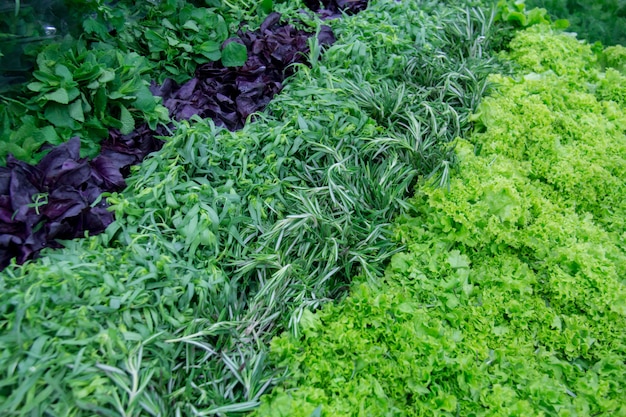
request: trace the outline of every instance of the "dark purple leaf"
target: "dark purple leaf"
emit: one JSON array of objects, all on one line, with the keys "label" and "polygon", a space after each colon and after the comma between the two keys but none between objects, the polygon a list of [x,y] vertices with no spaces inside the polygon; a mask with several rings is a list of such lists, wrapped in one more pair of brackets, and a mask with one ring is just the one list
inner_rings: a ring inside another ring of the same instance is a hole
[{"label": "dark purple leaf", "polygon": [[7,159],[7,163],[6,167],[11,170],[11,177],[13,177],[13,174],[17,168],[24,176],[26,181],[27,181],[37,188],[41,186],[43,175],[40,170],[36,167],[19,160],[15,159],[12,155],[8,155]]},{"label": "dark purple leaf", "polygon": [[38,219],[38,216],[32,206],[34,196],[42,192],[32,184],[28,179],[24,169],[21,166],[17,165],[12,169],[10,187],[11,207],[13,211],[12,221],[24,222],[33,226]]},{"label": "dark purple leaf", "polygon": [[329,26],[323,25],[318,36],[318,42],[322,45],[332,45],[336,40],[331,28]]},{"label": "dark purple leaf", "polygon": [[85,211],[83,214],[82,225],[83,223],[84,230],[89,230],[91,234],[96,234],[100,233],[104,231],[108,225],[112,223],[114,219],[114,214],[105,207],[100,206],[96,206]]},{"label": "dark purple leaf", "polygon": [[174,80],[170,79],[166,79],[162,85],[158,86],[156,83],[152,82],[150,86],[150,90],[153,95],[162,97],[169,96],[171,93],[172,89],[176,88],[177,86]]},{"label": "dark purple leaf", "polygon": [[163,142],[155,137],[167,133],[163,127],[154,132],[144,124],[129,135],[123,135],[118,131],[111,131],[109,138],[102,143],[102,154],[89,163],[80,157],[80,140],[76,137],[57,147],[49,146],[49,152],[35,167],[8,155],[6,167],[0,167],[0,269],[5,268],[14,257],[18,265],[34,257],[45,247],[62,247],[55,239],[69,239],[84,236],[85,232],[92,234],[101,233],[113,220],[113,213],[109,212],[105,199],[93,205],[104,191],[118,191],[125,186],[123,175],[131,165],[140,161],[150,153],[160,149]]},{"label": "dark purple leaf", "polygon": [[87,207],[87,203],[79,191],[75,187],[67,186],[61,186],[53,190],[48,197],[48,203],[42,210],[43,213],[48,219],[60,221],[66,218],[76,216]]},{"label": "dark purple leaf", "polygon": [[179,109],[179,117],[182,119],[189,119],[193,116],[201,113],[200,109],[190,104],[191,105],[186,105]]},{"label": "dark purple leaf", "polygon": [[191,80],[186,83],[178,90],[176,94],[176,98],[179,100],[189,100],[191,97],[196,88],[197,82],[198,84],[198,79],[196,78],[192,78]]},{"label": "dark purple leaf", "polygon": [[60,185],[66,185],[74,187],[78,187],[88,180],[90,175],[90,168],[86,160],[80,158],[80,139],[77,137],[73,137],[69,141],[54,148],[37,164],[37,169],[41,172],[43,176],[41,184],[43,190],[56,187]]},{"label": "dark purple leaf", "polygon": [[263,35],[271,26],[273,26],[279,23],[281,17],[280,13],[275,12],[271,12],[266,18],[260,27],[260,31]]},{"label": "dark purple leaf", "polygon": [[135,157],[131,155],[115,153],[109,151],[105,154],[100,155],[90,162],[93,170],[91,174],[95,179],[98,184],[102,184],[104,189],[114,191],[122,189],[125,185],[124,178],[120,170],[130,165],[135,161]]},{"label": "dark purple leaf", "polygon": [[9,190],[11,175],[11,169],[10,169],[6,167],[0,167],[0,195],[7,195],[9,194]]}]

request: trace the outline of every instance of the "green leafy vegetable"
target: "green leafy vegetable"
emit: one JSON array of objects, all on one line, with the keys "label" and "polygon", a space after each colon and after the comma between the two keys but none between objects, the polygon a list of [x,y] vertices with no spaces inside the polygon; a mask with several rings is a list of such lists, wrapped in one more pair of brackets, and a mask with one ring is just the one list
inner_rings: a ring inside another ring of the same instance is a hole
[{"label": "green leafy vegetable", "polygon": [[[146,57],[151,63],[151,75],[160,85],[167,77],[181,83],[192,77],[197,66],[204,63],[221,59],[220,47],[225,40],[230,37],[229,24],[219,12],[212,8],[198,7],[181,0],[168,0],[159,3],[157,7],[149,7],[145,12],[145,16],[125,29],[127,38],[122,47]],[[239,63],[242,59],[242,51],[234,46],[225,51],[232,63]]]},{"label": "green leafy vegetable", "polygon": [[[457,9],[438,2],[381,1],[359,15],[334,23],[340,39],[320,57],[321,46],[310,40],[311,67],[302,65],[264,113],[238,133],[225,131],[198,117],[180,123],[161,151],[131,171],[126,192],[109,196],[117,220],[99,237],[67,243],[63,251],[43,253],[39,260],[5,270],[0,276],[1,371],[0,414],[119,415],[233,415],[253,410],[281,374],[267,359],[269,340],[286,329],[311,335],[319,331],[311,312],[333,299],[343,297],[354,276],[360,275],[375,283],[401,244],[392,240],[391,219],[412,208],[405,198],[420,177],[446,185],[454,165],[452,139],[469,129],[469,119],[489,85],[486,76],[498,66],[492,58],[488,36],[493,30],[491,15],[479,9]],[[119,76],[115,66],[108,66],[95,77],[86,71],[84,83],[97,91],[88,102],[93,109],[112,107],[104,119],[122,125],[142,93],[130,79],[110,90],[103,88]],[[163,50],[184,52],[180,37],[171,36]],[[57,81],[59,76],[42,71],[38,89]],[[447,258],[458,271],[466,270],[461,255]],[[356,360],[350,371],[363,372],[367,364]],[[418,308],[407,301],[401,308],[405,315]],[[326,411],[313,404],[308,415],[320,415]],[[169,33],[167,22],[155,34]],[[124,66],[121,74],[131,73],[134,67]],[[168,20],[173,27],[188,22]],[[449,397],[441,407],[452,408]]]}]

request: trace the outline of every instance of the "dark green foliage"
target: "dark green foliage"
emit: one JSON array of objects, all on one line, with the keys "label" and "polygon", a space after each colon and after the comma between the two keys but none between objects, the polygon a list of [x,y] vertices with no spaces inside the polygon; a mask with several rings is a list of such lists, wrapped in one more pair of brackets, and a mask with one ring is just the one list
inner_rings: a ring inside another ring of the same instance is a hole
[{"label": "dark green foliage", "polygon": [[[88,1],[65,0],[41,4],[41,14],[28,15],[34,8],[25,4],[10,3],[21,7],[15,23],[9,18],[0,28],[2,36],[21,38],[25,30],[39,40],[45,18],[50,13],[55,16],[59,32],[71,34],[47,47],[41,42],[33,44],[32,57],[37,56],[36,63],[28,61],[22,50],[2,49],[9,59],[24,60],[24,65],[17,65],[19,80],[27,82],[27,87],[19,84],[6,88],[0,99],[0,162],[10,153],[22,160],[36,163],[41,157],[41,145],[57,145],[76,134],[82,139],[81,152],[83,156],[94,156],[98,151],[100,141],[107,136],[109,128],[128,133],[145,121],[153,130],[159,122],[169,121],[167,111],[148,90],[149,81],[162,83],[167,77],[182,82],[192,77],[198,65],[220,59],[225,66],[242,66],[247,60],[247,51],[240,43],[225,42],[238,28],[233,20],[237,10],[252,10],[252,6],[241,3],[234,5],[219,4],[207,8],[180,0],[166,0],[155,3],[122,1],[112,4],[104,0]],[[7,7],[0,11],[8,16],[15,12]],[[274,4],[265,4],[265,9],[270,10]],[[12,76],[4,81],[16,81]],[[11,45],[3,42],[3,48]],[[34,72],[29,73],[34,63]]]},{"label": "dark green foliage", "polygon": [[556,18],[553,20],[545,9],[541,8],[531,8],[526,6],[523,1],[499,0],[495,6],[495,19],[497,23],[503,30],[496,32],[490,40],[498,50],[508,50],[511,41],[516,30],[527,28],[536,25],[550,25],[557,29],[565,29],[569,26],[569,22],[565,19]]},{"label": "dark green foliage", "polygon": [[[222,56],[222,44],[230,35],[228,23],[222,16],[213,9],[197,7],[180,0],[169,0],[160,3],[158,7],[149,8],[143,18],[135,23],[124,28],[125,32],[123,46],[148,58],[153,65],[151,76],[159,85],[167,76],[178,82],[185,81],[192,77],[197,66],[211,61],[218,61]],[[224,56],[228,60],[232,60],[234,54],[226,51]],[[237,62],[241,64],[246,61],[244,57],[235,56]]]},{"label": "dark green foliage", "polygon": [[598,41],[605,45],[626,45],[626,0],[596,0],[592,1],[580,0],[526,0],[527,8],[540,7],[546,9],[553,19],[567,19],[570,24],[569,31],[576,32],[579,38],[588,40],[591,44]]}]

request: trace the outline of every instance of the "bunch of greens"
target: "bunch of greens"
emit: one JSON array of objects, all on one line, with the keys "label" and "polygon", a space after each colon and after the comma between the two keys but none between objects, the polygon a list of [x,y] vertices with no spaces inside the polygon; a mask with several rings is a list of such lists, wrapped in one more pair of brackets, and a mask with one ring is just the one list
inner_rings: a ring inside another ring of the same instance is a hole
[{"label": "bunch of greens", "polygon": [[179,1],[170,1],[161,2],[159,7],[150,8],[145,17],[136,25],[129,30],[134,39],[134,44],[129,45],[133,50],[148,58],[153,63],[153,77],[159,84],[163,82],[165,78],[171,78],[178,82],[186,81],[193,75],[197,66],[208,62],[221,60],[225,65],[236,66],[241,66],[246,60],[245,48],[236,43],[222,47],[225,40],[229,38],[229,27],[224,18],[213,9],[198,7]]},{"label": "bunch of greens", "polygon": [[[509,55],[525,73],[524,83],[516,84],[507,79],[497,78],[497,82],[506,86],[506,94],[497,97],[498,105],[491,105],[491,98],[476,113],[477,128],[487,130],[480,140],[481,149],[511,158],[525,161],[533,179],[541,182],[550,194],[558,197],[563,206],[573,209],[581,216],[591,215],[596,223],[608,231],[620,234],[625,226],[626,201],[621,197],[626,191],[623,175],[626,169],[626,150],[622,135],[626,121],[623,114],[626,76],[613,67],[623,68],[626,63],[626,56],[620,48],[610,47],[600,54],[603,66],[598,65],[598,53],[592,53],[588,45],[572,37],[562,36],[560,42],[551,44],[544,40],[544,27],[520,33],[512,43]],[[523,127],[517,119],[503,117],[503,114],[525,114],[524,124],[534,127],[531,133]],[[504,134],[508,139],[505,144],[500,140]],[[566,53],[572,55],[564,59]]]},{"label": "bunch of greens", "polygon": [[[149,153],[162,146],[153,136],[164,133],[162,127],[157,133],[155,120],[150,120],[136,129],[130,110],[120,103],[121,121],[113,119],[100,108],[93,113],[95,123],[106,122],[113,124],[113,129],[103,129],[108,135],[100,148],[101,154],[91,161],[79,157],[80,141],[75,136],[69,149],[65,143],[57,146],[45,145],[49,153],[35,166],[8,156],[7,167],[0,167],[0,211],[4,212],[0,221],[0,270],[14,257],[19,264],[36,256],[43,247],[60,247],[57,239],[81,237],[86,233],[99,233],[113,220],[105,202],[97,203],[102,192],[118,191],[125,186],[123,175],[129,166],[141,160]],[[264,108],[276,92],[280,91],[285,76],[293,72],[292,63],[305,61],[310,33],[297,30],[289,25],[279,24],[280,15],[274,12],[264,21],[259,31],[240,33],[246,46],[231,42],[252,53],[245,66],[235,70],[221,66],[202,66],[198,71],[199,77],[174,90],[172,80],[158,88],[154,85],[149,89],[163,95],[168,91],[165,103],[170,109],[173,119],[187,119],[197,113],[210,117],[218,124],[225,123],[228,128],[241,128],[249,115]],[[73,75],[67,67],[50,59],[50,54],[39,55],[41,62],[56,64],[54,68],[45,67],[34,75],[39,81],[28,84],[28,88],[40,93],[36,100],[45,102],[44,116],[58,127],[67,126],[67,120],[77,126],[84,118],[80,96],[85,99],[72,76],[77,76],[87,88],[95,90],[93,101],[102,104],[109,81],[115,81],[112,71],[105,75],[96,67],[81,65]],[[136,97],[120,97],[124,99],[135,98],[140,116],[149,116],[156,105],[147,86],[141,84]],[[330,27],[322,26],[318,39],[326,44],[334,40]],[[52,127],[48,126],[36,133],[55,132]],[[15,149],[27,151],[27,147],[13,144]],[[89,121],[81,127],[93,128],[94,122]],[[93,213],[90,209],[95,203],[99,212]],[[39,148],[40,144],[35,141],[27,143]],[[132,90],[135,86],[126,84],[122,86]],[[118,98],[115,92],[107,98]],[[86,111],[93,110],[88,102]],[[30,126],[24,132],[32,134]]]},{"label": "bunch of greens", "polygon": [[[626,390],[626,252],[624,231],[626,168],[626,111],[620,103],[598,93],[597,84],[606,80],[591,49],[571,36],[557,34],[543,26],[520,33],[513,42],[509,56],[521,68],[514,78],[497,76],[499,89],[482,103],[475,118],[479,124],[470,141],[459,140],[457,148],[460,164],[448,190],[421,184],[410,203],[414,211],[398,221],[397,236],[409,249],[395,256],[382,283],[359,283],[344,302],[327,306],[317,314],[305,312],[300,322],[301,336],[285,335],[272,341],[273,359],[294,375],[266,399],[255,416],[360,415],[365,409],[370,415],[514,416],[624,415]],[[611,78],[622,83],[626,77],[616,72]]]},{"label": "bunch of greens", "polygon": [[258,24],[273,8],[272,4],[267,5],[253,22],[242,21],[253,6],[238,2],[234,5],[218,2],[197,2],[182,0],[164,0],[153,4],[149,2],[119,2],[113,5],[100,0],[90,7],[92,11],[83,24],[85,37],[92,41],[99,41],[118,46],[120,50],[137,53],[148,59],[151,65],[150,76],[159,85],[168,77],[179,83],[184,82],[192,77],[198,65],[216,61],[228,66],[242,66],[246,60],[246,50],[238,43],[224,42],[244,26]]},{"label": "bunch of greens", "polygon": [[570,30],[577,33],[580,38],[586,39],[592,43],[598,41],[605,45],[626,44],[626,2],[622,0],[597,0],[593,1],[575,0],[526,0],[525,3],[530,7],[540,7],[546,9],[552,17],[559,19],[567,19],[571,25]]},{"label": "bunch of greens", "polygon": [[356,274],[374,281],[382,275],[385,263],[400,247],[392,238],[391,219],[409,208],[404,198],[418,179],[430,176],[445,183],[452,162],[450,140],[468,129],[469,117],[487,86],[486,75],[495,68],[488,54],[491,17],[478,10],[452,9],[437,2],[382,1],[358,15],[332,23],[340,37],[319,61],[320,45],[310,40],[310,68],[302,65],[265,114],[238,132],[228,132],[196,117],[178,124],[174,135],[160,152],[132,171],[126,192],[110,196],[117,219],[100,237],[66,243],[66,250],[45,253],[38,262],[5,270],[0,277],[1,374],[0,413],[41,415],[45,412],[63,415],[194,415],[233,414],[254,409],[279,374],[265,359],[270,338],[287,328],[296,331],[305,312],[343,295]]},{"label": "bunch of greens", "polygon": [[90,2],[68,0],[57,5],[68,10],[68,22],[83,19],[83,31],[78,31],[74,26],[63,28],[73,34],[62,41],[48,46],[37,55],[37,63],[30,83],[20,91],[15,88],[0,98],[0,117],[2,125],[0,132],[0,157],[3,161],[7,154],[12,153],[19,159],[35,163],[43,156],[42,145],[55,146],[75,135],[82,137],[82,154],[95,157],[100,140],[107,137],[109,129],[118,129],[123,133],[129,133],[138,126],[146,122],[153,130],[159,122],[169,121],[167,111],[149,91],[148,82],[151,78],[162,81],[166,76],[185,81],[192,76],[198,64],[218,60],[228,65],[242,65],[246,60],[246,48],[237,43],[222,44],[229,36],[230,26],[216,10],[194,6],[181,0],[160,1],[156,6],[148,2],[133,3],[123,2],[113,5],[101,0]]},{"label": "bunch of greens", "polygon": [[565,19],[560,19],[557,17],[551,17],[546,9],[542,8],[530,8],[525,5],[523,1],[503,0],[498,0],[496,7],[496,13],[495,20],[499,26],[509,29],[495,34],[492,41],[499,49],[507,49],[516,31],[536,25],[545,25],[549,24],[558,30],[569,28],[569,22]]},{"label": "bunch of greens", "polygon": [[546,9],[540,8],[527,8],[524,2],[515,2],[513,3],[509,0],[500,0],[498,3],[498,19],[504,22],[517,25],[519,27],[524,28],[539,24],[550,24],[550,18]]},{"label": "bunch of greens", "polygon": [[5,268],[14,257],[18,264],[37,257],[41,249],[62,247],[58,240],[78,238],[101,233],[114,219],[102,194],[106,192],[119,191],[125,187],[124,175],[131,165],[138,163],[148,154],[161,148],[162,142],[154,137],[155,133],[145,125],[129,136],[114,131],[102,145],[102,153],[92,160],[80,157],[80,141],[77,136],[51,149],[35,166],[8,156],[6,166],[0,167],[0,270]]},{"label": "bunch of greens", "polygon": [[122,53],[105,44],[97,44],[87,47],[84,42],[67,39],[64,43],[51,44],[38,55],[36,69],[33,73],[33,82],[27,84],[24,96],[15,98],[4,97],[1,110],[3,127],[0,138],[0,155],[4,158],[9,153],[24,161],[38,161],[41,157],[40,149],[43,144],[58,145],[70,137],[77,135],[81,137],[84,155],[94,156],[98,152],[100,140],[108,136],[108,130],[114,128],[129,134],[138,124],[147,123],[154,129],[159,122],[167,122],[169,118],[167,109],[159,104],[160,100],[151,94],[146,74],[150,67],[144,58],[134,53]]},{"label": "bunch of greens", "polygon": [[52,150],[35,167],[10,157],[6,167],[0,167],[0,234],[2,242],[0,246],[0,269],[4,268],[14,256],[19,264],[30,258],[44,247],[58,247],[54,239],[69,239],[83,236],[87,230],[96,233],[103,231],[112,220],[112,214],[106,210],[106,203],[100,199],[103,176],[108,179],[108,166],[101,164],[93,169],[88,162],[79,158],[80,141],[76,137]]}]

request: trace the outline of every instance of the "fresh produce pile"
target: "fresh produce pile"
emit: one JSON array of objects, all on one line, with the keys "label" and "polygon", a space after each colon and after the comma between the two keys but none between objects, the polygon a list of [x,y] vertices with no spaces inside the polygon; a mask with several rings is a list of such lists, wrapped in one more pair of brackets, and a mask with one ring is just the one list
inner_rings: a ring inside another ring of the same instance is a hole
[{"label": "fresh produce pile", "polygon": [[[565,23],[514,2],[444,1],[220,2],[201,4],[179,0],[134,4],[123,0],[114,5],[77,3],[75,10],[89,10],[81,40],[69,38],[41,50],[33,80],[20,91],[3,94],[0,109],[6,128],[0,139],[8,165],[0,171],[2,221],[22,233],[68,239],[84,232],[97,215],[101,234],[62,242],[21,265],[11,261],[0,275],[0,415],[231,416],[252,412],[258,416],[387,415],[625,415],[626,297],[625,201],[626,54],[623,47],[593,47],[559,31]],[[7,233],[10,250],[24,261],[35,246],[17,246]]]},{"label": "fresh produce pile", "polygon": [[123,142],[117,144],[112,140],[103,144],[101,154],[90,162],[80,156],[80,139],[75,137],[49,151],[37,165],[33,166],[9,156],[6,167],[0,167],[0,268],[6,267],[14,257],[20,264],[31,258],[45,247],[62,247],[56,240],[84,237],[86,231],[92,234],[101,233],[113,220],[113,215],[107,208],[106,201],[102,199],[102,192],[124,189],[125,183],[121,171],[140,161],[149,153],[159,148],[160,142],[146,140],[143,144],[132,143],[132,148]]},{"label": "fresh produce pile", "polygon": [[624,220],[626,213],[626,127],[624,47],[605,48],[600,59],[616,66],[603,68],[589,45],[544,26],[535,26],[516,35],[506,57],[518,65],[514,76],[493,75],[498,87],[477,109],[475,132],[467,139],[458,139],[456,150],[460,163],[448,190],[421,184],[411,202],[413,211],[397,220],[396,234],[408,249],[394,256],[383,280],[375,283],[356,282],[349,297],[314,314],[306,311],[301,322],[302,336],[285,335],[272,341],[273,358],[293,375],[265,401],[255,416],[359,415],[364,409],[368,415],[581,416],[626,416],[626,237]]}]

